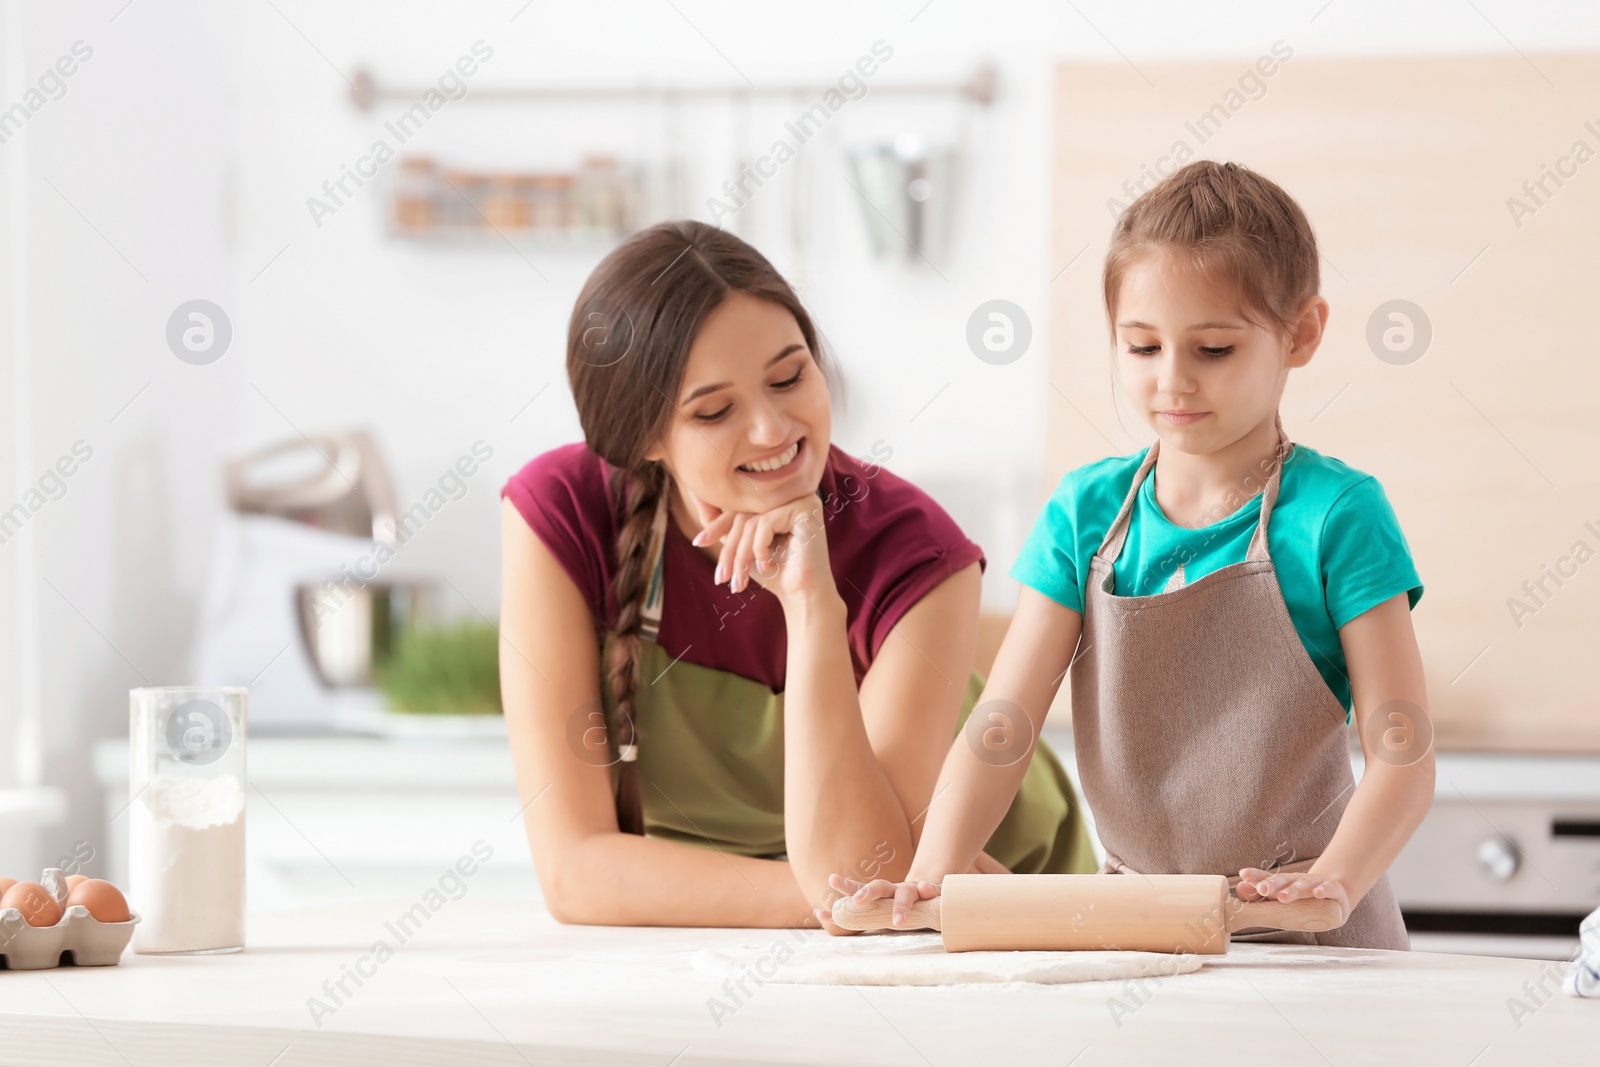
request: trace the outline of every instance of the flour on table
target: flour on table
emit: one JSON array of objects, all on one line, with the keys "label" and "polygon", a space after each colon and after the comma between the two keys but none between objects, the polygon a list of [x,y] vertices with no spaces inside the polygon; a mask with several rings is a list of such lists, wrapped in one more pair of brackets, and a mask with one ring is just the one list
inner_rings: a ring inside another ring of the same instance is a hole
[{"label": "flour on table", "polygon": [[724,950],[702,949],[690,961],[696,972],[713,979],[746,977],[755,984],[770,982],[798,984],[858,985],[943,985],[1016,982],[1056,984],[1169,975],[1199,970],[1202,960],[1197,955],[1128,951],[988,951],[946,952],[939,933],[889,933],[837,938],[811,929],[809,938],[796,943],[791,930],[763,944],[747,944]]}]

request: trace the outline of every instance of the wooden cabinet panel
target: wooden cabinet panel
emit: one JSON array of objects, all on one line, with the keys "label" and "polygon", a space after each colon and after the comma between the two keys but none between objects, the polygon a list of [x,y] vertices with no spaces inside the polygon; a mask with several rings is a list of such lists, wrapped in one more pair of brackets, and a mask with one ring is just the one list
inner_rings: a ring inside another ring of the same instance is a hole
[{"label": "wooden cabinet panel", "polygon": [[[1100,270],[1117,206],[1189,155],[1242,162],[1279,183],[1306,209],[1323,253],[1322,290],[1332,307],[1327,337],[1312,363],[1290,375],[1281,410],[1290,437],[1379,477],[1398,514],[1426,589],[1414,614],[1441,746],[1600,751],[1600,727],[1593,665],[1600,638],[1600,349],[1587,322],[1600,277],[1595,251],[1600,216],[1600,56],[1587,54],[1309,59],[1283,44],[1259,69],[1254,60],[1063,65],[1056,81],[1052,261],[1061,274],[1051,287],[1047,480],[1040,501],[1070,467],[1143,447],[1155,433],[1114,391],[1112,355],[1100,289]],[[1420,307],[1433,334],[1427,348],[1379,358],[1368,342],[1369,318],[1393,299]]]}]

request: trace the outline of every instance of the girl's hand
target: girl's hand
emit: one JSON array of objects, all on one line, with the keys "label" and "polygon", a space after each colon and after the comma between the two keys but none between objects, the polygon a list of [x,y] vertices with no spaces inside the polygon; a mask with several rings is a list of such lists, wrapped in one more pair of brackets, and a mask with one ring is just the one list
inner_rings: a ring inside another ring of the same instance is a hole
[{"label": "girl's hand", "polygon": [[[829,886],[862,903],[892,897],[891,926],[896,929],[907,928],[902,926],[910,907],[919,900],[929,900],[941,894],[939,883],[919,880],[896,883],[883,879],[875,879],[866,883],[834,873],[829,878]],[[831,908],[817,908],[816,913],[823,921],[832,921]]]},{"label": "girl's hand", "polygon": [[1285,902],[1308,898],[1329,899],[1336,901],[1340,907],[1340,924],[1347,920],[1353,907],[1346,889],[1342,883],[1336,879],[1309,872],[1286,872],[1272,873],[1256,868],[1245,868],[1240,870],[1240,879],[1234,890],[1240,900],[1249,901],[1272,899]]},{"label": "girl's hand", "polygon": [[[835,873],[829,876],[829,883],[832,888],[860,902],[889,898],[895,899],[891,914],[891,923],[895,928],[899,928],[911,906],[920,900],[932,899],[941,893],[940,883],[917,880],[895,883],[882,878],[864,882]],[[966,873],[997,874],[1011,874],[1008,868],[981,850]],[[831,908],[818,908],[814,911],[820,920],[832,922]]]},{"label": "girl's hand", "polygon": [[835,592],[823,522],[823,501],[813,492],[762,513],[723,512],[685,491],[686,496],[699,513],[704,528],[692,539],[697,546],[721,543],[722,547],[714,582],[728,582],[731,593],[741,593],[753,579],[775,594],[783,604],[821,592]]}]

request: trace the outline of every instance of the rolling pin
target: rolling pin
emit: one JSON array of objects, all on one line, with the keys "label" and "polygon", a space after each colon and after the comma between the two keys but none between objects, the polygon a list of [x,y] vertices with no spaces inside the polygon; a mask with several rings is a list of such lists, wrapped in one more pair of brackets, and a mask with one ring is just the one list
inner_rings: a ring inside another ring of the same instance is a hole
[{"label": "rolling pin", "polygon": [[1292,902],[1239,900],[1224,875],[1050,874],[951,874],[942,879],[941,895],[912,904],[901,927],[890,927],[892,897],[860,904],[845,896],[831,905],[833,923],[848,930],[905,930],[923,928],[940,931],[946,952],[982,950],[1130,950],[1206,954],[1226,953],[1232,932],[1255,928],[1321,932],[1340,925],[1339,906],[1334,900],[1312,898]]}]

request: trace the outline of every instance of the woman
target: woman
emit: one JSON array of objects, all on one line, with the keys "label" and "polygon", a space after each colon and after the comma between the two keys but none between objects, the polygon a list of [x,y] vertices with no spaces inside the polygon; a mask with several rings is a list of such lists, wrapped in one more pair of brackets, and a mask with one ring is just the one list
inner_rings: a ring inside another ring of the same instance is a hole
[{"label": "woman", "polygon": [[[894,474],[833,448],[826,360],[810,318],[787,283],[759,253],[735,236],[699,222],[673,221],[642,231],[608,254],[587,281],[569,321],[567,371],[586,441],[539,455],[504,486],[501,680],[509,734],[533,857],[549,910],[559,921],[594,924],[837,928],[817,911],[836,896],[826,881],[835,870],[898,880],[909,865],[943,760],[983,683],[972,671],[983,554],[930,498]],[[1018,796],[972,869],[992,873],[1094,871],[1095,861],[1070,783],[1052,752],[1039,744]]]}]

